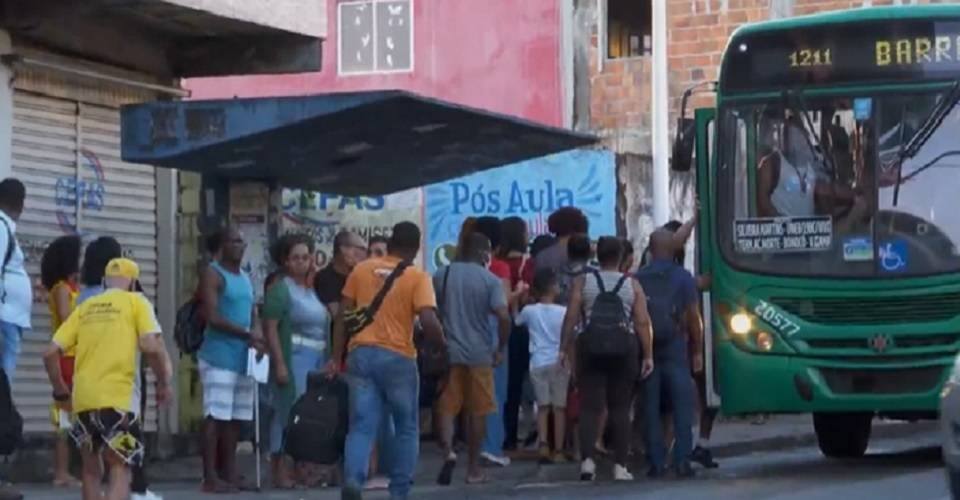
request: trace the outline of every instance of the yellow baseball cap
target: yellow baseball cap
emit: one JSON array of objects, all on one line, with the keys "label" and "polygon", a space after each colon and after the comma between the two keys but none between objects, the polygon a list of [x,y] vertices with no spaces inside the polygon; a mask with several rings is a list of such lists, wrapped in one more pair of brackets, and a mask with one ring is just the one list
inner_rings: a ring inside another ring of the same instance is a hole
[{"label": "yellow baseball cap", "polygon": [[138,280],[140,272],[137,264],[132,260],[125,258],[115,258],[108,263],[105,272],[105,277],[113,277],[126,278],[132,280]]}]

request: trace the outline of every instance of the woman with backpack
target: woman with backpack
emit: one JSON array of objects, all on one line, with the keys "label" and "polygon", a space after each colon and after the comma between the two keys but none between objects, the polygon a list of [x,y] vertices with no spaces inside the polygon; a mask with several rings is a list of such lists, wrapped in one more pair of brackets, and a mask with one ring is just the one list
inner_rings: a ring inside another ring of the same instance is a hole
[{"label": "woman with backpack", "polygon": [[320,300],[310,280],[315,250],[314,240],[304,235],[293,234],[282,237],[277,243],[273,252],[274,261],[282,270],[282,275],[267,292],[263,310],[263,327],[272,363],[271,381],[272,385],[274,410],[270,427],[270,445],[272,456],[272,476],[275,488],[288,489],[295,487],[291,465],[284,455],[284,429],[291,409],[296,399],[306,392],[308,374],[325,366],[327,357],[330,319],[328,310]]},{"label": "woman with backpack", "polygon": [[[54,333],[74,310],[79,289],[79,272],[82,243],[79,236],[71,235],[57,238],[45,249],[41,261],[41,283],[48,293],[48,304],[51,317],[51,328]],[[68,433],[71,415],[55,402],[51,407],[51,416],[56,434],[54,456],[54,487],[78,487],[81,483],[71,475],[69,469],[69,452]],[[74,362],[74,351],[69,351],[60,357],[60,369],[68,386],[72,386]]]},{"label": "woman with backpack", "polygon": [[[596,254],[600,269],[589,271],[576,277],[573,282],[562,331],[563,354],[560,362],[569,366],[572,360],[571,353],[576,325],[585,324],[576,341],[578,383],[581,391],[580,443],[596,443],[600,416],[606,407],[614,445],[614,480],[631,481],[633,477],[626,467],[630,441],[630,407],[633,385],[637,375],[638,348],[643,353],[640,373],[644,378],[653,371],[652,332],[643,289],[633,277],[624,274],[621,270],[623,244],[616,237],[603,237],[598,240]],[[589,445],[582,447],[581,480],[592,481],[596,476],[595,450]]]}]

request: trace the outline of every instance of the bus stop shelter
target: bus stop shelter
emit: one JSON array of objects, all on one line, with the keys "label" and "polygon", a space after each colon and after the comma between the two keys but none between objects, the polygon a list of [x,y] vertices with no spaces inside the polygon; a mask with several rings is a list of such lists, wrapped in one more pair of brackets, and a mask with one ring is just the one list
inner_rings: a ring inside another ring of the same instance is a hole
[{"label": "bus stop shelter", "polygon": [[392,90],[263,98],[164,102],[131,105],[122,110],[122,157],[126,161],[197,172],[210,179],[234,181],[261,181],[284,187],[356,196],[386,194],[595,143],[594,137],[507,116],[457,105],[403,91]]}]

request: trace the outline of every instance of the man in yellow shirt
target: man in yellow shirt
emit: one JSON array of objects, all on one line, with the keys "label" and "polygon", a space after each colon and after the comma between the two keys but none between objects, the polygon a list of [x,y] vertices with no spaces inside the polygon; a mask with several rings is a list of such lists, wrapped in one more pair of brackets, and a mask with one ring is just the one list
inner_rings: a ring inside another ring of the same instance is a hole
[{"label": "man in yellow shirt", "polygon": [[[157,404],[166,404],[172,397],[170,386],[171,364],[152,305],[143,295],[132,291],[139,276],[139,268],[133,261],[122,258],[111,260],[106,267],[104,282],[106,291],[84,302],[57,331],[43,358],[53,389],[54,399],[71,407],[77,420],[71,433],[80,448],[83,459],[83,500],[117,500],[130,498],[130,468],[143,462],[143,448],[139,413],[142,381],[138,379],[140,354],[144,354],[157,379]],[[58,362],[64,351],[76,349],[74,381],[72,395],[64,380]],[[101,490],[101,458],[110,469],[109,487],[106,496]]]}]

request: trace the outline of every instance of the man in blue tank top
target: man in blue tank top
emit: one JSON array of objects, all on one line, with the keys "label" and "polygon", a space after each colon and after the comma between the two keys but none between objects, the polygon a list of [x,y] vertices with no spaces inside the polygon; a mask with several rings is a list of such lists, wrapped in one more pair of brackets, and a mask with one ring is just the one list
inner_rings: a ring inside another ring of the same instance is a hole
[{"label": "man in blue tank top", "polygon": [[207,324],[203,343],[197,355],[203,393],[204,424],[202,441],[204,475],[203,489],[208,492],[225,492],[236,491],[238,478],[235,468],[235,453],[242,423],[253,420],[255,381],[246,373],[247,351],[250,345],[262,350],[263,338],[251,331],[254,311],[254,294],[250,278],[240,269],[247,243],[236,228],[228,227],[212,235],[208,241],[208,249],[216,258],[201,274],[200,283],[201,299]]}]

